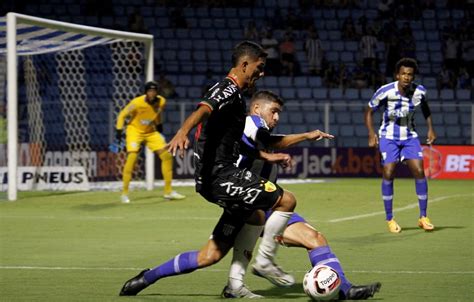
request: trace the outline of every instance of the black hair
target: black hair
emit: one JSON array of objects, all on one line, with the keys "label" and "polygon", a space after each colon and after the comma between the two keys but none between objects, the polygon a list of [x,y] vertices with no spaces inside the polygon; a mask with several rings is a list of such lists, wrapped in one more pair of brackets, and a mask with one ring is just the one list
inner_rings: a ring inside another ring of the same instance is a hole
[{"label": "black hair", "polygon": [[402,66],[405,67],[413,68],[414,69],[414,73],[416,74],[418,70],[418,65],[416,60],[412,58],[409,58],[406,57],[402,58],[396,63],[395,68],[395,72],[397,75],[399,71]]},{"label": "black hair", "polygon": [[250,41],[243,41],[236,45],[233,50],[232,55],[232,63],[233,67],[236,67],[238,63],[240,58],[246,55],[250,56],[251,57],[256,60],[259,58],[265,58],[267,57],[267,53],[265,51],[262,46],[257,43]]},{"label": "black hair", "polygon": [[252,103],[257,100],[263,99],[269,101],[278,103],[281,106],[285,105],[284,104],[284,100],[276,94],[273,92],[269,90],[260,90],[253,94],[253,95],[251,99],[251,103]]},{"label": "black hair", "polygon": [[154,89],[158,91],[159,89],[159,84],[155,81],[150,81],[145,84],[145,92],[146,92],[151,89]]}]

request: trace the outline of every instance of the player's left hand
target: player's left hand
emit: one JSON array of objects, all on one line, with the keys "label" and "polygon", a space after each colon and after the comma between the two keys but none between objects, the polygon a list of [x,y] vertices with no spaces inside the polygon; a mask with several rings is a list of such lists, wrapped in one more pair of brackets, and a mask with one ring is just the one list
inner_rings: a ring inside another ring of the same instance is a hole
[{"label": "player's left hand", "polygon": [[429,145],[433,144],[437,137],[436,132],[435,134],[434,130],[430,129],[431,130],[428,130],[427,136],[426,143]]},{"label": "player's left hand", "polygon": [[334,137],[334,136],[328,133],[322,132],[324,131],[317,130],[313,130],[315,131],[308,132],[309,137],[308,138],[309,140],[313,140],[317,141],[323,139],[323,138],[328,139],[333,139]]},{"label": "player's left hand", "polygon": [[166,146],[167,150],[174,156],[176,156],[177,151],[179,155],[179,156],[184,159],[184,151],[188,149],[190,142],[187,136],[180,130],[178,130],[176,134],[172,139]]}]

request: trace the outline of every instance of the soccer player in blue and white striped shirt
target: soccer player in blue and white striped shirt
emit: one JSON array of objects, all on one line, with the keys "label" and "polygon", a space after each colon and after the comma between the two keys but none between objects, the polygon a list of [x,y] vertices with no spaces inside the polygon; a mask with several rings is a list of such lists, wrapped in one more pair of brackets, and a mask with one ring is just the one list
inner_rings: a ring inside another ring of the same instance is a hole
[{"label": "soccer player in blue and white striped shirt", "polygon": [[[365,115],[365,121],[369,134],[369,146],[374,147],[378,146],[382,156],[383,166],[382,196],[384,204],[389,231],[393,233],[399,233],[402,229],[393,218],[392,206],[393,202],[393,181],[397,162],[405,162],[408,166],[415,179],[416,193],[418,197],[420,213],[418,226],[427,231],[433,230],[434,226],[426,216],[428,190],[426,177],[424,173],[422,149],[415,129],[414,116],[416,107],[420,107],[426,120],[428,129],[426,144],[430,145],[436,140],[436,134],[432,125],[431,113],[426,100],[426,87],[413,83],[418,68],[416,60],[409,58],[402,58],[397,63],[395,68],[396,74],[396,81],[382,86],[377,90],[368,104]],[[374,131],[372,114],[381,107],[384,111],[378,135]]]}]

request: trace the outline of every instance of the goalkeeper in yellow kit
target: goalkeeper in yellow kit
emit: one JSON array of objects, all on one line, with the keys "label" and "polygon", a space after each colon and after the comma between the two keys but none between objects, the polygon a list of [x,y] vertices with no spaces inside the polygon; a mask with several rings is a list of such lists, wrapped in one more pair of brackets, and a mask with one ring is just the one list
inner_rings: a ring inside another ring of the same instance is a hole
[{"label": "goalkeeper in yellow kit", "polygon": [[163,128],[162,125],[161,114],[167,99],[158,94],[158,83],[154,81],[150,81],[145,84],[145,94],[137,97],[133,99],[122,109],[117,118],[116,129],[116,136],[119,142],[122,136],[126,118],[130,118],[126,128],[126,143],[127,157],[123,172],[123,189],[121,199],[122,203],[129,203],[130,200],[128,196],[129,186],[132,176],[133,169],[142,144],[144,144],[160,157],[161,161],[161,168],[164,181],[164,199],[176,200],[185,198],[185,196],[173,191],[171,186],[173,169],[173,157],[165,148],[166,142],[164,137],[161,133]]}]

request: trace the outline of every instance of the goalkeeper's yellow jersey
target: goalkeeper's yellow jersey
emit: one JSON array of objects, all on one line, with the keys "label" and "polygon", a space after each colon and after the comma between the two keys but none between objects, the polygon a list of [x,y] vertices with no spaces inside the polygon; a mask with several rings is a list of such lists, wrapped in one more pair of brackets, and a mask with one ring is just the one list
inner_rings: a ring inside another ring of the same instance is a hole
[{"label": "goalkeeper's yellow jersey", "polygon": [[157,98],[157,102],[152,105],[146,101],[146,95],[141,95],[131,100],[120,112],[117,118],[116,129],[123,129],[127,116],[129,120],[127,127],[131,127],[139,133],[149,133],[156,131],[155,126],[161,123],[161,113],[166,103],[166,99],[158,94]]}]

